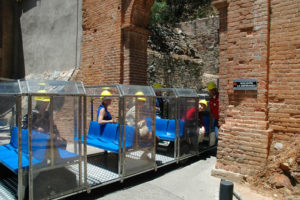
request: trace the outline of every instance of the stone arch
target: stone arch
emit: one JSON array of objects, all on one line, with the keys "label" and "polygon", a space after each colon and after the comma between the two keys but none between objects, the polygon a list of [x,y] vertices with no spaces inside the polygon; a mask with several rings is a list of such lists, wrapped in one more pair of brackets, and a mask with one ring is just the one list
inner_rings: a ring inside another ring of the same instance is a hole
[{"label": "stone arch", "polygon": [[147,60],[147,42],[149,34],[147,28],[151,10],[154,0],[123,0],[122,23],[122,45],[121,49],[122,53],[122,66],[121,66],[123,77],[123,82],[127,84],[138,84],[145,85],[147,76],[146,74]]}]

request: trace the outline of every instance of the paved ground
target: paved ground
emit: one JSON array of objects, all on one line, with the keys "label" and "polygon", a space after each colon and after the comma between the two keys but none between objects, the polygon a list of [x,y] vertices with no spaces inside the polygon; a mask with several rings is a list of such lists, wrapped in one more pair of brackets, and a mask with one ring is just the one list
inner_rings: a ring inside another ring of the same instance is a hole
[{"label": "paved ground", "polygon": [[[173,165],[158,169],[158,172],[150,172],[127,180],[123,183],[115,183],[98,189],[92,190],[92,194],[81,194],[69,199],[87,199],[110,200],[179,200],[219,200],[219,189],[220,179],[210,176],[211,171],[215,165],[216,159],[213,155],[204,155],[200,157],[190,159],[187,163],[179,165]],[[272,199],[260,195],[243,185],[235,185],[235,189],[244,200],[261,200]]]}]

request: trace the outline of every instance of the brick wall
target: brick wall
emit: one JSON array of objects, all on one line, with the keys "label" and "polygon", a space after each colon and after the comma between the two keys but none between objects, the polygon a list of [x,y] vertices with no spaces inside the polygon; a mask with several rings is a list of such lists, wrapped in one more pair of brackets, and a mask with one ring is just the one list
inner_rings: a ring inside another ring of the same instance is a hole
[{"label": "brick wall", "polygon": [[114,0],[110,1],[84,0],[82,5],[83,25],[83,31],[81,55],[81,66],[78,72],[73,79],[84,81],[82,82],[87,85],[112,84],[121,82],[121,40],[121,32],[120,28],[121,22],[120,1]]},{"label": "brick wall", "polygon": [[[257,0],[235,0],[231,1],[217,0],[212,3],[220,12],[220,98],[220,107],[221,125],[216,168],[247,175],[253,175],[269,166],[274,165],[275,161],[272,157],[289,149],[293,143],[299,144],[300,128],[300,109],[299,105],[300,89],[299,85],[300,77],[300,49],[299,22],[300,18],[299,11],[300,1],[285,1],[273,0],[269,1]],[[257,91],[233,91],[233,79],[241,79],[256,78],[258,83]],[[280,150],[274,148],[277,143],[284,144]]]},{"label": "brick wall", "polygon": [[[266,164],[268,152],[269,124],[267,120],[267,87],[266,83],[268,78],[267,69],[267,35],[268,31],[267,16],[267,1],[259,1],[253,0],[249,1],[239,0],[234,0],[227,4],[222,1],[214,2],[221,9],[220,26],[220,72],[219,76],[220,80],[220,112],[222,126],[220,130],[220,134],[218,150],[218,159],[216,167],[243,174],[253,174],[262,169]],[[258,87],[257,91],[233,91],[233,79],[248,79],[250,78],[256,78],[258,83]]]},{"label": "brick wall", "polygon": [[110,1],[84,0],[82,8],[83,10],[83,23],[82,58],[81,67],[73,77],[74,80],[81,80],[87,85],[96,85],[124,83],[127,84],[146,84],[146,78],[147,56],[146,51],[148,34],[147,27],[150,10],[154,0],[114,0]]},{"label": "brick wall", "polygon": [[[300,15],[299,11],[300,5],[300,1],[286,1],[272,0],[271,3],[272,13],[271,17],[270,52],[270,69],[269,104],[269,120],[274,131],[271,148],[270,149],[271,155],[270,159],[279,154],[285,154],[292,144],[300,144]],[[274,147],[277,142],[283,144],[283,148],[276,150]]]}]

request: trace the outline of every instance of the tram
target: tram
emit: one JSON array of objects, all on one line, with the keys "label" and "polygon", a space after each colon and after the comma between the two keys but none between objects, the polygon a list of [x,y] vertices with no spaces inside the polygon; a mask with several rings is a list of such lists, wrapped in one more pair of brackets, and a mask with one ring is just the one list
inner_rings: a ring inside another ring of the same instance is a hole
[{"label": "tram", "polygon": [[[174,163],[183,161],[190,157],[197,155],[212,148],[199,142],[198,125],[198,112],[190,112],[198,109],[199,96],[193,89],[165,88],[154,89],[149,86],[125,85],[112,85],[84,86],[81,82],[29,80],[19,81],[0,82],[0,169],[0,199],[57,199],[83,192],[115,182],[122,181],[127,178]],[[158,99],[163,105],[158,115],[156,105]]]}]

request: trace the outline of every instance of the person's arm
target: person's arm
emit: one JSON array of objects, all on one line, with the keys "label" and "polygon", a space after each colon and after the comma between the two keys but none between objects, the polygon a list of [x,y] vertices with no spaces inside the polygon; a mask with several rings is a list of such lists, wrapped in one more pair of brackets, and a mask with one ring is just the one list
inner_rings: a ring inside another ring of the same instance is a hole
[{"label": "person's arm", "polygon": [[104,120],[104,117],[106,113],[105,114],[105,110],[106,109],[102,108],[99,113],[98,122],[100,124],[110,123],[114,123],[114,121],[112,120]]}]

